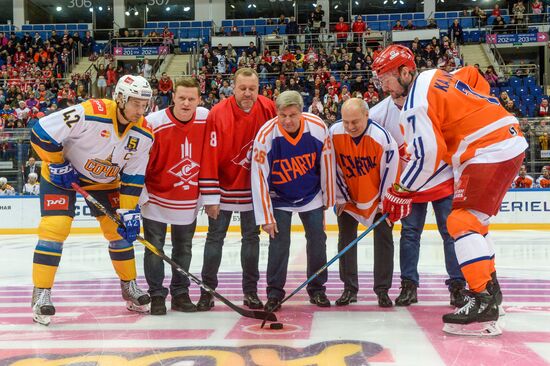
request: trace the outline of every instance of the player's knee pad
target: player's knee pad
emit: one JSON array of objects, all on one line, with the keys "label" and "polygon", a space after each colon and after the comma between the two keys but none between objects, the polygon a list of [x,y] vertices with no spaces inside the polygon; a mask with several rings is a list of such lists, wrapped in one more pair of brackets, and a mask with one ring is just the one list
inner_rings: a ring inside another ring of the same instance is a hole
[{"label": "player's knee pad", "polygon": [[479,234],[484,235],[488,232],[488,226],[483,223],[472,213],[466,209],[453,209],[449,215],[447,219],[447,228],[449,233],[455,240],[466,234],[474,232]]},{"label": "player's knee pad", "polygon": [[73,218],[68,216],[43,216],[41,219],[38,230],[38,235],[40,240],[63,243],[69,235],[71,228]]},{"label": "player's knee pad", "polygon": [[118,234],[117,229],[117,224],[112,220],[106,216],[100,216],[95,219],[97,219],[99,223],[104,236],[107,241],[111,242],[120,240],[123,238]]}]

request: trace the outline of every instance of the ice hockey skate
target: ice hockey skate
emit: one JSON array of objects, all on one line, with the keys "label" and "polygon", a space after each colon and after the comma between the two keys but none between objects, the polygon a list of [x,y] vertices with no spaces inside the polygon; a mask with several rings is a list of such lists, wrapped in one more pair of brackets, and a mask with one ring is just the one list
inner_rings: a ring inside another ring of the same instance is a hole
[{"label": "ice hockey skate", "polygon": [[443,331],[451,334],[471,336],[493,336],[500,335],[502,331],[497,323],[499,316],[499,308],[497,304],[497,300],[495,295],[490,293],[476,293],[469,291],[465,291],[467,298],[467,303],[462,308],[458,309],[453,313],[443,315],[443,320],[444,324]]},{"label": "ice hockey skate", "polygon": [[51,316],[55,314],[55,308],[51,300],[51,289],[36,288],[36,286],[33,290],[32,302],[33,320],[35,322],[46,326],[50,324],[51,320]]},{"label": "ice hockey skate", "polygon": [[149,310],[149,304],[151,300],[149,295],[138,287],[135,279],[130,281],[121,281],[121,285],[122,295],[123,299],[126,300],[126,305],[128,310],[137,312],[142,313],[147,313]]}]

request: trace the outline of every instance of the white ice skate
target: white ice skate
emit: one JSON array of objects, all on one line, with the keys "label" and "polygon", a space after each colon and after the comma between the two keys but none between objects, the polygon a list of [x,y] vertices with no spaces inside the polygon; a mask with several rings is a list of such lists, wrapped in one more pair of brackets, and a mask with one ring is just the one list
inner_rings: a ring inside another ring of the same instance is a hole
[{"label": "white ice skate", "polygon": [[126,305],[128,310],[137,312],[141,313],[145,313],[149,312],[149,304],[151,300],[149,295],[138,287],[135,279],[130,281],[121,281],[122,298],[126,301]]},{"label": "white ice skate", "polygon": [[446,314],[443,317],[444,326],[443,331],[450,334],[470,336],[493,336],[500,335],[502,331],[497,322],[499,317],[499,308],[496,302],[495,296],[487,293],[474,293],[468,291],[467,302],[462,308],[456,310],[454,313]]},{"label": "white ice skate", "polygon": [[55,308],[51,300],[51,289],[37,288],[35,287],[33,290],[32,303],[33,321],[43,325],[49,325],[51,320],[51,316],[55,314]]}]

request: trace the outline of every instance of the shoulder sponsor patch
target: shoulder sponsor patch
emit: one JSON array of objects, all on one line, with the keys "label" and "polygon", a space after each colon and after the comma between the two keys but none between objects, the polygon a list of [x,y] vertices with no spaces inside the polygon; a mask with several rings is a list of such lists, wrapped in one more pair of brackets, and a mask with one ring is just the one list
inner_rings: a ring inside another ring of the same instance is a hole
[{"label": "shoulder sponsor patch", "polygon": [[45,194],[44,197],[44,210],[68,210],[69,201],[69,197],[67,195],[49,194]]},{"label": "shoulder sponsor patch", "polygon": [[101,114],[106,115],[107,113],[107,109],[105,104],[102,100],[96,99],[91,99],[90,102],[92,106],[95,115],[96,114]]}]

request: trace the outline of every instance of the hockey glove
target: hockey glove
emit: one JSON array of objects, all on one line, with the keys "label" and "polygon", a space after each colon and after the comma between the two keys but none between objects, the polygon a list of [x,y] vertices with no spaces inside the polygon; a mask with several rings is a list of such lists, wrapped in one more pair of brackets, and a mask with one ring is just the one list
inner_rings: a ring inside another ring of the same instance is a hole
[{"label": "hockey glove", "polygon": [[117,212],[125,226],[119,226],[117,229],[118,234],[124,238],[131,245],[136,239],[140,232],[140,222],[141,216],[139,206],[134,210],[126,210],[118,209]]},{"label": "hockey glove", "polygon": [[389,187],[383,199],[383,213],[388,213],[388,219],[393,222],[395,222],[409,215],[411,211],[412,205],[412,192],[403,191],[398,185],[394,185]]},{"label": "hockey glove", "polygon": [[63,163],[57,164],[49,164],[50,178],[51,182],[55,185],[62,188],[67,189],[72,189],[71,183],[79,183],[78,172],[74,169],[72,165],[68,160]]}]

